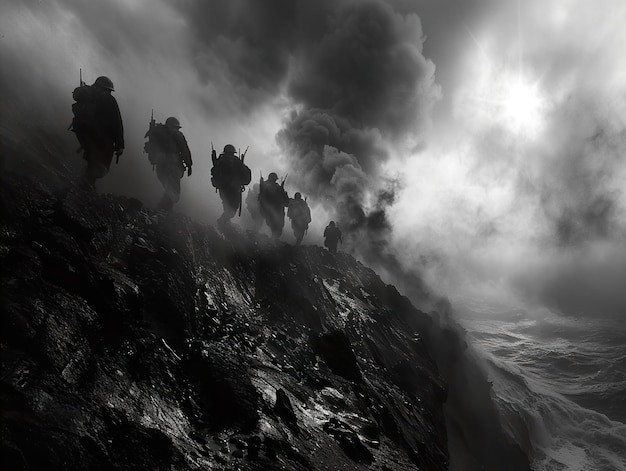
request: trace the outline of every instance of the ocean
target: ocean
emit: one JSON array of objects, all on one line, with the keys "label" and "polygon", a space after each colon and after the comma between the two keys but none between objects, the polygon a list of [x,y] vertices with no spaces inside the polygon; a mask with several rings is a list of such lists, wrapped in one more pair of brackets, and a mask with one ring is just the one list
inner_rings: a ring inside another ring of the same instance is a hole
[{"label": "ocean", "polygon": [[455,305],[457,319],[467,331],[472,353],[484,364],[493,388],[497,404],[508,430],[527,452],[535,471],[626,471],[626,324],[616,319],[567,317],[545,308],[525,308],[481,300],[466,299]]}]

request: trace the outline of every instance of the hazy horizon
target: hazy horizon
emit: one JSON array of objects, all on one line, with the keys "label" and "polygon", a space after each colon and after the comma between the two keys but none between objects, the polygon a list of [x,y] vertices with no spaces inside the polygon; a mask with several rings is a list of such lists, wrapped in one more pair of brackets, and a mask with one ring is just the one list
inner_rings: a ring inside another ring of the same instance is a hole
[{"label": "hazy horizon", "polygon": [[[455,297],[462,293],[503,293],[540,300],[574,314],[624,314],[626,275],[626,62],[621,61],[626,5],[618,1],[497,2],[488,0],[431,2],[426,0],[304,1],[102,1],[61,0],[46,2],[8,2],[3,9],[0,44],[3,134],[40,127],[76,141],[66,129],[71,119],[71,92],[78,83],[79,68],[88,84],[101,74],[113,79],[124,122],[127,146],[121,161],[99,185],[99,190],[138,198],[154,207],[162,190],[142,150],[151,110],[158,121],[178,116],[194,157],[194,175],[182,180],[183,192],[177,210],[212,224],[222,207],[210,183],[210,150],[231,143],[242,150],[250,146],[246,161],[253,171],[253,182],[271,171],[288,176],[287,190],[303,192],[313,210],[313,223],[304,243],[321,243],[321,232],[330,218],[339,221],[346,236],[344,248],[394,279],[419,274],[440,294]],[[287,226],[282,240],[293,241]]]}]

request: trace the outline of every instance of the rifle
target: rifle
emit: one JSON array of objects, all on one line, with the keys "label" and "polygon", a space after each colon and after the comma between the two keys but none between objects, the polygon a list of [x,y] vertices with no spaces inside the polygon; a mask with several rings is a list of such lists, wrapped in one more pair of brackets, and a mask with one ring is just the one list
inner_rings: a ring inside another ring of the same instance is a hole
[{"label": "rifle", "polygon": [[[85,83],[82,78],[82,68],[79,68],[79,87],[81,87],[85,85]],[[67,129],[68,131],[71,130],[75,132],[72,128],[73,128],[74,124],[74,119],[72,119],[72,121],[70,124]],[[82,148],[82,144],[77,150],[77,153],[81,151],[83,147]]]},{"label": "rifle", "polygon": [[212,141],[211,142],[211,148],[212,146],[211,156],[213,165],[214,167],[217,159],[216,151],[214,149]]},{"label": "rifle", "polygon": [[288,174],[286,174],[286,175],[281,183],[281,188],[283,188],[284,190],[284,185],[288,177]]},{"label": "rifle", "polygon": [[[245,190],[245,186],[241,185],[240,191],[239,206],[239,217],[241,217],[242,209],[242,195]],[[243,165],[245,158],[245,156],[249,148],[249,146],[247,146],[247,147],[243,154],[239,154],[241,155],[241,161]]]},{"label": "rifle", "polygon": [[[152,108],[151,114],[151,118],[149,122],[149,129],[145,134],[143,139],[148,138],[148,137],[156,124],[154,118],[154,111]],[[144,151],[145,153],[145,148]]]},{"label": "rifle", "polygon": [[[154,111],[152,108],[151,113],[151,118],[149,122],[149,129],[144,136],[144,139],[149,137],[150,134],[156,124],[154,118]],[[152,164],[153,173],[155,170],[155,164]],[[144,147],[144,152],[146,152],[145,145]]]}]

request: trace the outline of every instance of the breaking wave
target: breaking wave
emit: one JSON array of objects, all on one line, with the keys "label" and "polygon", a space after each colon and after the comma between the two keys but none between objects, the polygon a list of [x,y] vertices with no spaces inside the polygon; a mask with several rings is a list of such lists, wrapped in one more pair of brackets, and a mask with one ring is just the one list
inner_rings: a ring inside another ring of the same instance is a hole
[{"label": "breaking wave", "polygon": [[469,339],[481,352],[503,421],[509,432],[528,454],[535,471],[626,471],[626,328],[613,320],[597,319],[580,319],[560,316],[547,310],[535,312],[492,306],[470,301],[462,311],[461,322],[468,331]]}]

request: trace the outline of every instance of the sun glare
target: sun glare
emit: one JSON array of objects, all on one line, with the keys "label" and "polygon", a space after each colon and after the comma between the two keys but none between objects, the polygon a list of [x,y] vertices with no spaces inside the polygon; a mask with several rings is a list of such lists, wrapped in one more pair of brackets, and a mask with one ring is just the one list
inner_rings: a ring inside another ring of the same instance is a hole
[{"label": "sun glare", "polygon": [[539,91],[537,83],[528,83],[519,77],[512,80],[505,80],[502,89],[502,95],[497,98],[501,105],[502,118],[504,118],[503,124],[516,135],[525,135],[531,137],[536,136],[540,131],[543,126],[544,114],[546,103]]},{"label": "sun glare", "polygon": [[456,98],[455,109],[457,116],[465,118],[467,123],[474,128],[485,129],[493,127],[500,127],[507,131],[518,139],[533,140],[539,138],[545,128],[549,106],[549,102],[541,88],[540,79],[533,79],[529,75],[520,73],[517,67],[497,64],[484,53],[481,58],[474,63],[474,73],[467,76],[474,80],[467,80],[464,85],[459,91]]}]

